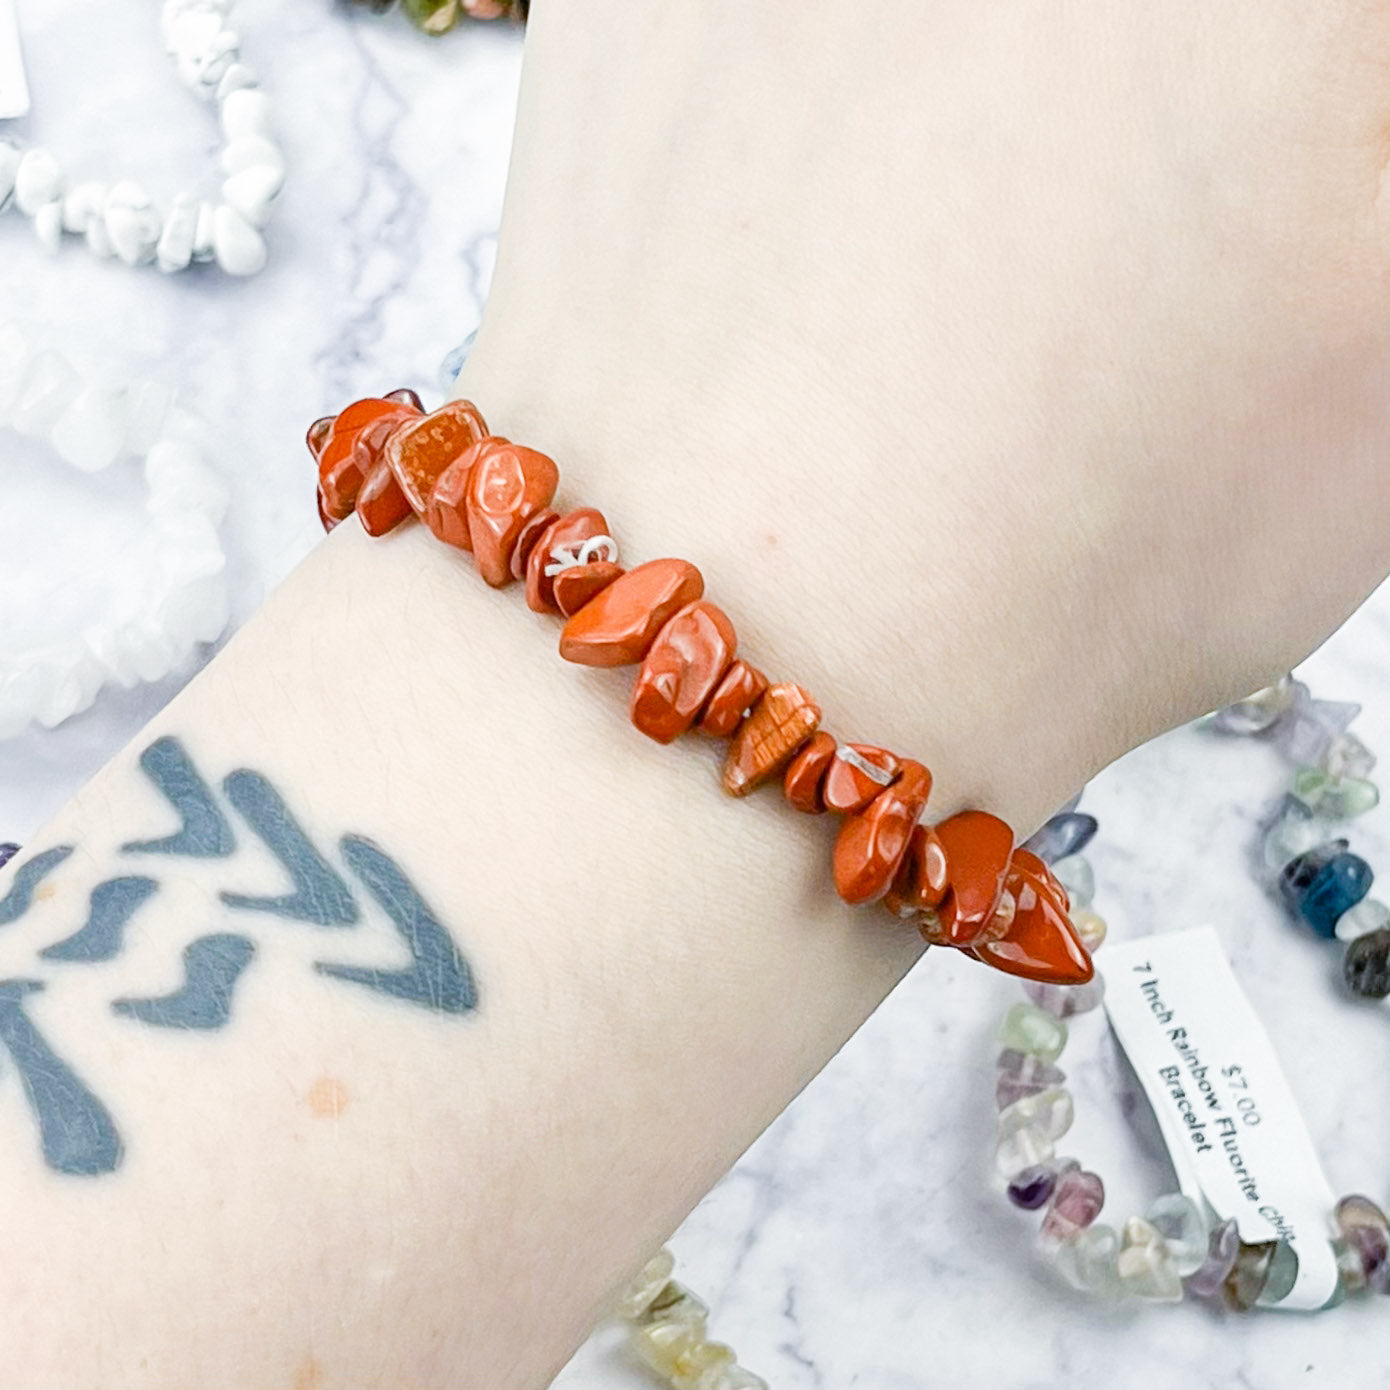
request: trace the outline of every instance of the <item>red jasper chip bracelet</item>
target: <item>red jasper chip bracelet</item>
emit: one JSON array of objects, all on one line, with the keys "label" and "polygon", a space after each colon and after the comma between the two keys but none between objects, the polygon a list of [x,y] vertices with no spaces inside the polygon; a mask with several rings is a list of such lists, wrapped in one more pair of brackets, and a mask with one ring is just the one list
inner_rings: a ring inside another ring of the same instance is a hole
[{"label": "red jasper chip bracelet", "polygon": [[328,531],[355,512],[367,533],[381,536],[416,515],[440,541],[472,554],[480,575],[493,588],[521,582],[529,608],[565,617],[558,650],[567,661],[595,667],[639,666],[630,704],[631,721],[644,734],[664,744],[693,729],[730,740],[721,784],[738,797],[779,776],[787,802],[810,815],[832,810],[844,817],[832,852],[835,888],[847,903],[881,902],[892,915],[915,925],[929,944],[955,947],[1006,973],[1055,984],[1083,984],[1094,975],[1091,960],[1069,918],[1069,895],[1042,860],[1016,843],[1010,826],[984,811],[964,810],[932,826],[921,823],[933,780],[925,765],[871,744],[841,742],[821,727],[821,710],[809,692],[792,682],[773,682],[737,653],[737,635],[729,616],[704,597],[703,577],[689,561],[662,557],[625,570],[603,513],[592,507],[555,510],[558,469],[548,456],[490,434],[476,406],[458,400],[426,415],[413,392],[399,391],[355,403],[311,425],[306,440],[319,468],[318,509]]}]

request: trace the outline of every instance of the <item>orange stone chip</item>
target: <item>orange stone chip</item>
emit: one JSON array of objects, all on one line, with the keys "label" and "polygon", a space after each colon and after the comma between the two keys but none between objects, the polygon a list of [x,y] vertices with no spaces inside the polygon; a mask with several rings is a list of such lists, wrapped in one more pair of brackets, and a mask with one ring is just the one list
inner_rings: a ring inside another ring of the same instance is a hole
[{"label": "orange stone chip", "polygon": [[1070,908],[1070,899],[1065,887],[1056,877],[1049,866],[1035,853],[1021,846],[1012,851],[1011,870],[1020,869],[1033,875],[1050,893],[1060,911],[1067,913]]},{"label": "orange stone chip", "polygon": [[531,553],[543,532],[560,517],[553,508],[546,507],[534,514],[523,526],[513,547],[509,565],[509,569],[513,579],[520,581],[525,579],[527,562]]},{"label": "orange stone chip", "polygon": [[367,475],[356,500],[356,510],[363,527],[370,536],[384,535],[412,515],[412,510],[388,464],[380,459]]},{"label": "orange stone chip", "polygon": [[466,492],[466,509],[471,544],[478,570],[488,585],[500,588],[511,581],[510,554],[526,521],[550,504],[558,484],[558,468],[547,455],[492,435],[476,444],[464,457],[473,459]]},{"label": "orange stone chip", "polygon": [[722,785],[732,796],[746,795],[768,778],[778,773],[817,728],[821,717],[820,708],[806,690],[794,683],[778,683],[770,686],[734,734],[722,772]]},{"label": "orange stone chip", "polygon": [[[546,568],[558,563],[554,554],[577,557],[585,542],[609,534],[606,520],[599,510],[588,506],[570,511],[541,533],[527,558],[525,573],[527,606],[537,612],[556,612],[558,607],[554,593],[555,575],[546,575]],[[610,553],[603,558],[611,560],[615,557]]]},{"label": "orange stone chip", "polygon": [[556,606],[565,617],[571,617],[625,572],[622,566],[608,561],[597,561],[592,563],[568,568],[554,577],[553,594]]},{"label": "orange stone chip", "polygon": [[719,737],[728,737],[734,732],[745,715],[770,684],[764,674],[741,659],[736,659],[719,682],[709,700],[699,721],[700,731]]},{"label": "orange stone chip", "polygon": [[415,417],[394,431],[386,445],[385,456],[413,510],[419,515],[425,512],[435,483],[444,470],[488,433],[479,411],[468,401],[454,401],[427,415]]},{"label": "orange stone chip", "polygon": [[569,619],[560,635],[559,652],[564,659],[588,666],[613,667],[642,661],[660,629],[677,610],[703,595],[703,577],[692,563],[678,558],[663,558],[644,563],[624,573]]},{"label": "orange stone chip", "polygon": [[848,814],[864,808],[885,787],[895,780],[901,769],[901,760],[887,750],[871,745],[853,743],[839,745],[826,771],[821,793],[826,808]]},{"label": "orange stone chip", "polygon": [[821,786],[838,744],[834,736],[823,730],[818,730],[788,764],[784,779],[784,794],[787,801],[797,809],[808,814],[818,814],[826,809],[821,793]]},{"label": "orange stone chip", "polygon": [[306,434],[306,443],[313,458],[318,461],[328,441],[335,420],[333,416],[317,418],[310,426]]},{"label": "orange stone chip", "polygon": [[445,543],[465,551],[471,551],[471,540],[467,522],[466,495],[474,455],[471,449],[443,471],[432,488],[423,517],[424,522],[433,535]]},{"label": "orange stone chip", "polygon": [[930,793],[931,774],[921,763],[904,759],[899,779],[881,791],[864,810],[847,818],[838,834],[833,855],[834,878],[838,894],[849,903],[873,901],[884,896],[893,882]]},{"label": "orange stone chip", "polygon": [[[645,656],[633,690],[630,707],[631,721],[641,732],[659,742],[667,744],[691,727],[732,661],[737,639],[733,624],[720,609],[708,601],[698,600],[678,610],[662,627]],[[561,585],[567,574],[560,574],[556,597],[564,600]]]},{"label": "orange stone chip", "polygon": [[944,848],[949,869],[949,890],[938,911],[941,928],[950,945],[961,947],[973,945],[983,936],[1003,893],[1014,844],[1012,828],[999,818],[980,810],[965,810],[938,823],[934,830]]},{"label": "orange stone chip", "polygon": [[[932,827],[918,824],[913,831],[908,848],[893,882],[884,898],[884,905],[888,910],[901,917],[931,913],[944,900],[948,887],[949,866],[944,847]],[[942,934],[940,944],[950,944]]]},{"label": "orange stone chip", "polygon": [[1005,973],[1040,982],[1069,985],[1085,983],[1094,977],[1094,964],[1065,912],[1059,910],[1045,882],[1025,869],[1015,868],[1008,873],[1007,890],[1015,898],[1014,916],[1000,939],[978,941],[970,952],[983,962]]}]

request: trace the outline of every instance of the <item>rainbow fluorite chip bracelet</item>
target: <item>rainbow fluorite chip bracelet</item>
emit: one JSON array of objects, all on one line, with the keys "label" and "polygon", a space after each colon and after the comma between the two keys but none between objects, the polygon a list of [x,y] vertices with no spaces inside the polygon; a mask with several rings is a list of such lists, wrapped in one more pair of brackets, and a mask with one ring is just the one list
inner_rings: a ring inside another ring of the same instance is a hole
[{"label": "rainbow fluorite chip bracelet", "polygon": [[[1299,1258],[1289,1240],[1242,1241],[1235,1218],[1215,1222],[1202,1202],[1179,1191],[1158,1196],[1145,1212],[1113,1225],[1099,1220],[1106,1199],[1103,1179],[1072,1158],[1057,1157],[1054,1149],[1073,1122],[1073,1101],[1057,1062],[1068,1042],[1068,1019],[1095,1009],[1105,997],[1105,976],[1078,987],[1027,984],[1028,1000],[1009,1008],[998,1033],[996,1167],[1013,1206],[1042,1215],[1039,1245],[1071,1286],[1098,1296],[1167,1302],[1217,1298],[1236,1311],[1278,1304],[1287,1298],[1298,1274]],[[1350,995],[1375,1002],[1390,996],[1390,907],[1368,895],[1374,872],[1338,832],[1342,824],[1378,804],[1378,790],[1370,778],[1376,758],[1348,728],[1359,709],[1353,704],[1312,700],[1306,686],[1290,677],[1202,721],[1215,734],[1265,738],[1276,745],[1295,768],[1291,785],[1261,839],[1264,880],[1292,918],[1324,939],[1346,943],[1342,976]],[[1328,1214],[1328,1236],[1336,1264],[1336,1287],[1327,1307],[1353,1294],[1390,1293],[1390,1224],[1383,1209],[1368,1196],[1344,1195]],[[1097,821],[1071,807],[1051,819],[1028,843],[1065,885],[1072,901],[1072,919],[1089,950],[1105,941],[1106,923],[1093,911],[1094,873],[1083,852],[1097,829]]]}]

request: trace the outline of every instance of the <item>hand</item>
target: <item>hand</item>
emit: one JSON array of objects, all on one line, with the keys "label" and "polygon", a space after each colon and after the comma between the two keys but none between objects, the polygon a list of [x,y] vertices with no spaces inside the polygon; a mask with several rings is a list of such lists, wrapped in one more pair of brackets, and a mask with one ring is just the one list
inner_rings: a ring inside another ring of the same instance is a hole
[{"label": "hand", "polygon": [[498,429],[548,449],[606,513],[634,559],[675,551],[697,561],[761,664],[816,691],[833,728],[931,760],[942,801],[1002,807],[1024,831],[1127,747],[1265,683],[1307,653],[1367,595],[1390,562],[1390,4],[1182,3],[1149,14],[1122,3],[1021,7],[899,0],[878,7],[543,0],[534,9],[498,268],[485,326],[462,386]]}]

